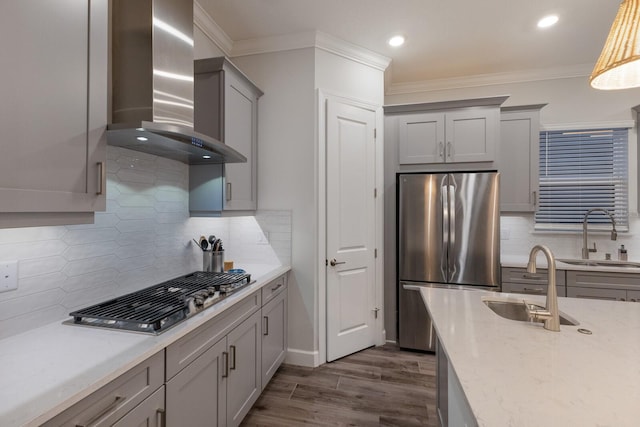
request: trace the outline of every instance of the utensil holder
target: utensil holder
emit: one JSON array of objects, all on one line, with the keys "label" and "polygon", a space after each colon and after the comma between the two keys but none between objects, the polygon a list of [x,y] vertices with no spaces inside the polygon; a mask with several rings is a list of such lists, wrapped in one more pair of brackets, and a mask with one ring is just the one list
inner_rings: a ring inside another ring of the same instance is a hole
[{"label": "utensil holder", "polygon": [[203,271],[208,272],[215,272],[219,273],[223,272],[224,255],[224,251],[203,251]]}]

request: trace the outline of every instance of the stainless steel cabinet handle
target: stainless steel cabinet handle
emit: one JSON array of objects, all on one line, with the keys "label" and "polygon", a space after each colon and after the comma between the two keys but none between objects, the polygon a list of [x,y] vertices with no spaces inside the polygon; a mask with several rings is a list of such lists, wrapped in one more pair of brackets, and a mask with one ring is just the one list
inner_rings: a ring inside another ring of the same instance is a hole
[{"label": "stainless steel cabinet handle", "polygon": [[166,427],[166,412],[164,409],[160,408],[156,410],[157,424],[157,426]]},{"label": "stainless steel cabinet handle", "polygon": [[439,157],[443,159],[444,159],[444,145],[442,141],[440,141],[439,144]]},{"label": "stainless steel cabinet handle", "polygon": [[447,157],[450,158],[452,157],[452,144],[449,140],[447,143]]},{"label": "stainless steel cabinet handle", "polygon": [[223,362],[224,368],[222,376],[224,378],[228,377],[229,371],[229,356],[228,352],[223,352]]},{"label": "stainless steel cabinet handle", "polygon": [[537,206],[537,191],[533,191],[533,205],[534,207]]},{"label": "stainless steel cabinet handle", "polygon": [[232,186],[231,182],[227,182],[226,187],[226,201],[231,201],[232,199]]},{"label": "stainless steel cabinet handle", "polygon": [[235,345],[231,345],[230,348],[231,362],[229,368],[231,370],[235,370],[236,368],[236,347]]},{"label": "stainless steel cabinet handle", "polygon": [[340,264],[344,264],[347,262],[339,262],[335,259],[333,259],[330,261],[330,265],[333,266],[335,266]]},{"label": "stainless steel cabinet handle", "polygon": [[98,174],[98,189],[96,193],[96,195],[100,195],[104,194],[104,192],[106,185],[106,173],[105,162],[97,162],[99,176]]},{"label": "stainless steel cabinet handle", "polygon": [[76,427],[86,427],[90,425],[95,424],[99,421],[109,413],[125,398],[121,396],[115,396],[114,401],[102,411],[83,424],[76,424]]},{"label": "stainless steel cabinet handle", "polygon": [[521,276],[525,279],[540,280],[545,280],[546,278],[540,275],[528,274],[526,273]]},{"label": "stainless steel cabinet handle", "polygon": [[268,316],[263,316],[263,317],[265,324],[265,333],[264,331],[263,335],[268,336]]},{"label": "stainless steel cabinet handle", "polygon": [[277,290],[278,289],[284,285],[281,283],[277,284],[274,288],[271,288],[272,293],[273,292]]},{"label": "stainless steel cabinet handle", "polygon": [[545,289],[541,288],[529,288],[525,287],[522,289],[526,292],[530,292],[538,294],[546,294]]}]

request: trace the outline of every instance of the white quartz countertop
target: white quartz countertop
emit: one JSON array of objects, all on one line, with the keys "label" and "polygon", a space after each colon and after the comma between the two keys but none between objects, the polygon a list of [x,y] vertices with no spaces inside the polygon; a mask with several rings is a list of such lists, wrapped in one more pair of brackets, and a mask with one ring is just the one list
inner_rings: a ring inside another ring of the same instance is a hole
[{"label": "white quartz countertop", "polygon": [[239,265],[250,274],[255,283],[240,290],[236,293],[157,336],[98,328],[63,325],[60,321],[0,341],[0,427],[20,426],[36,426],[71,406],[136,365],[240,301],[247,295],[255,291],[291,269],[287,266],[253,265]]},{"label": "white quartz countertop", "polygon": [[[619,427],[640,425],[638,406],[640,402],[640,303],[559,298],[559,310],[581,322],[578,326],[561,326],[561,332],[553,332],[543,329],[542,324],[508,320],[496,315],[482,301],[482,297],[517,298],[544,304],[545,298],[526,295],[493,293],[485,291],[463,291],[424,287],[420,292],[430,313],[442,345],[457,376],[479,426],[582,426],[611,426]],[[578,327],[592,331],[592,335],[579,334]]]}]

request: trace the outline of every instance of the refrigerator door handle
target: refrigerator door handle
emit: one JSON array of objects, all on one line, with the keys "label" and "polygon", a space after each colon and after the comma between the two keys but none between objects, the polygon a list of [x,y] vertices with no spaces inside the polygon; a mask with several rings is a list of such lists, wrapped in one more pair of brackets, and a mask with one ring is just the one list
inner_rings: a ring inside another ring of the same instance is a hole
[{"label": "refrigerator door handle", "polygon": [[449,208],[449,217],[450,225],[448,226],[449,234],[449,243],[452,247],[455,243],[455,234],[456,222],[455,217],[456,213],[455,204],[455,197],[456,189],[454,185],[449,185],[448,193],[449,203],[448,202]]},{"label": "refrigerator door handle", "polygon": [[449,214],[450,210],[449,209],[448,193],[449,185],[443,185],[441,189],[442,211],[443,218],[442,227],[442,247],[445,248],[441,253],[440,268],[443,273],[445,280],[448,279],[448,273],[447,250],[449,243],[449,225],[450,221]]}]

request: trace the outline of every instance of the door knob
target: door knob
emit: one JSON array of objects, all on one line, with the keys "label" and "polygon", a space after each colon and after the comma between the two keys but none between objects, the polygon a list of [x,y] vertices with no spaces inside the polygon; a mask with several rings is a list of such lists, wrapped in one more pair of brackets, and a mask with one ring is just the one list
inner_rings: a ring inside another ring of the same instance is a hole
[{"label": "door knob", "polygon": [[335,266],[339,264],[344,264],[347,262],[338,262],[335,258],[331,260],[330,263],[331,266]]}]

